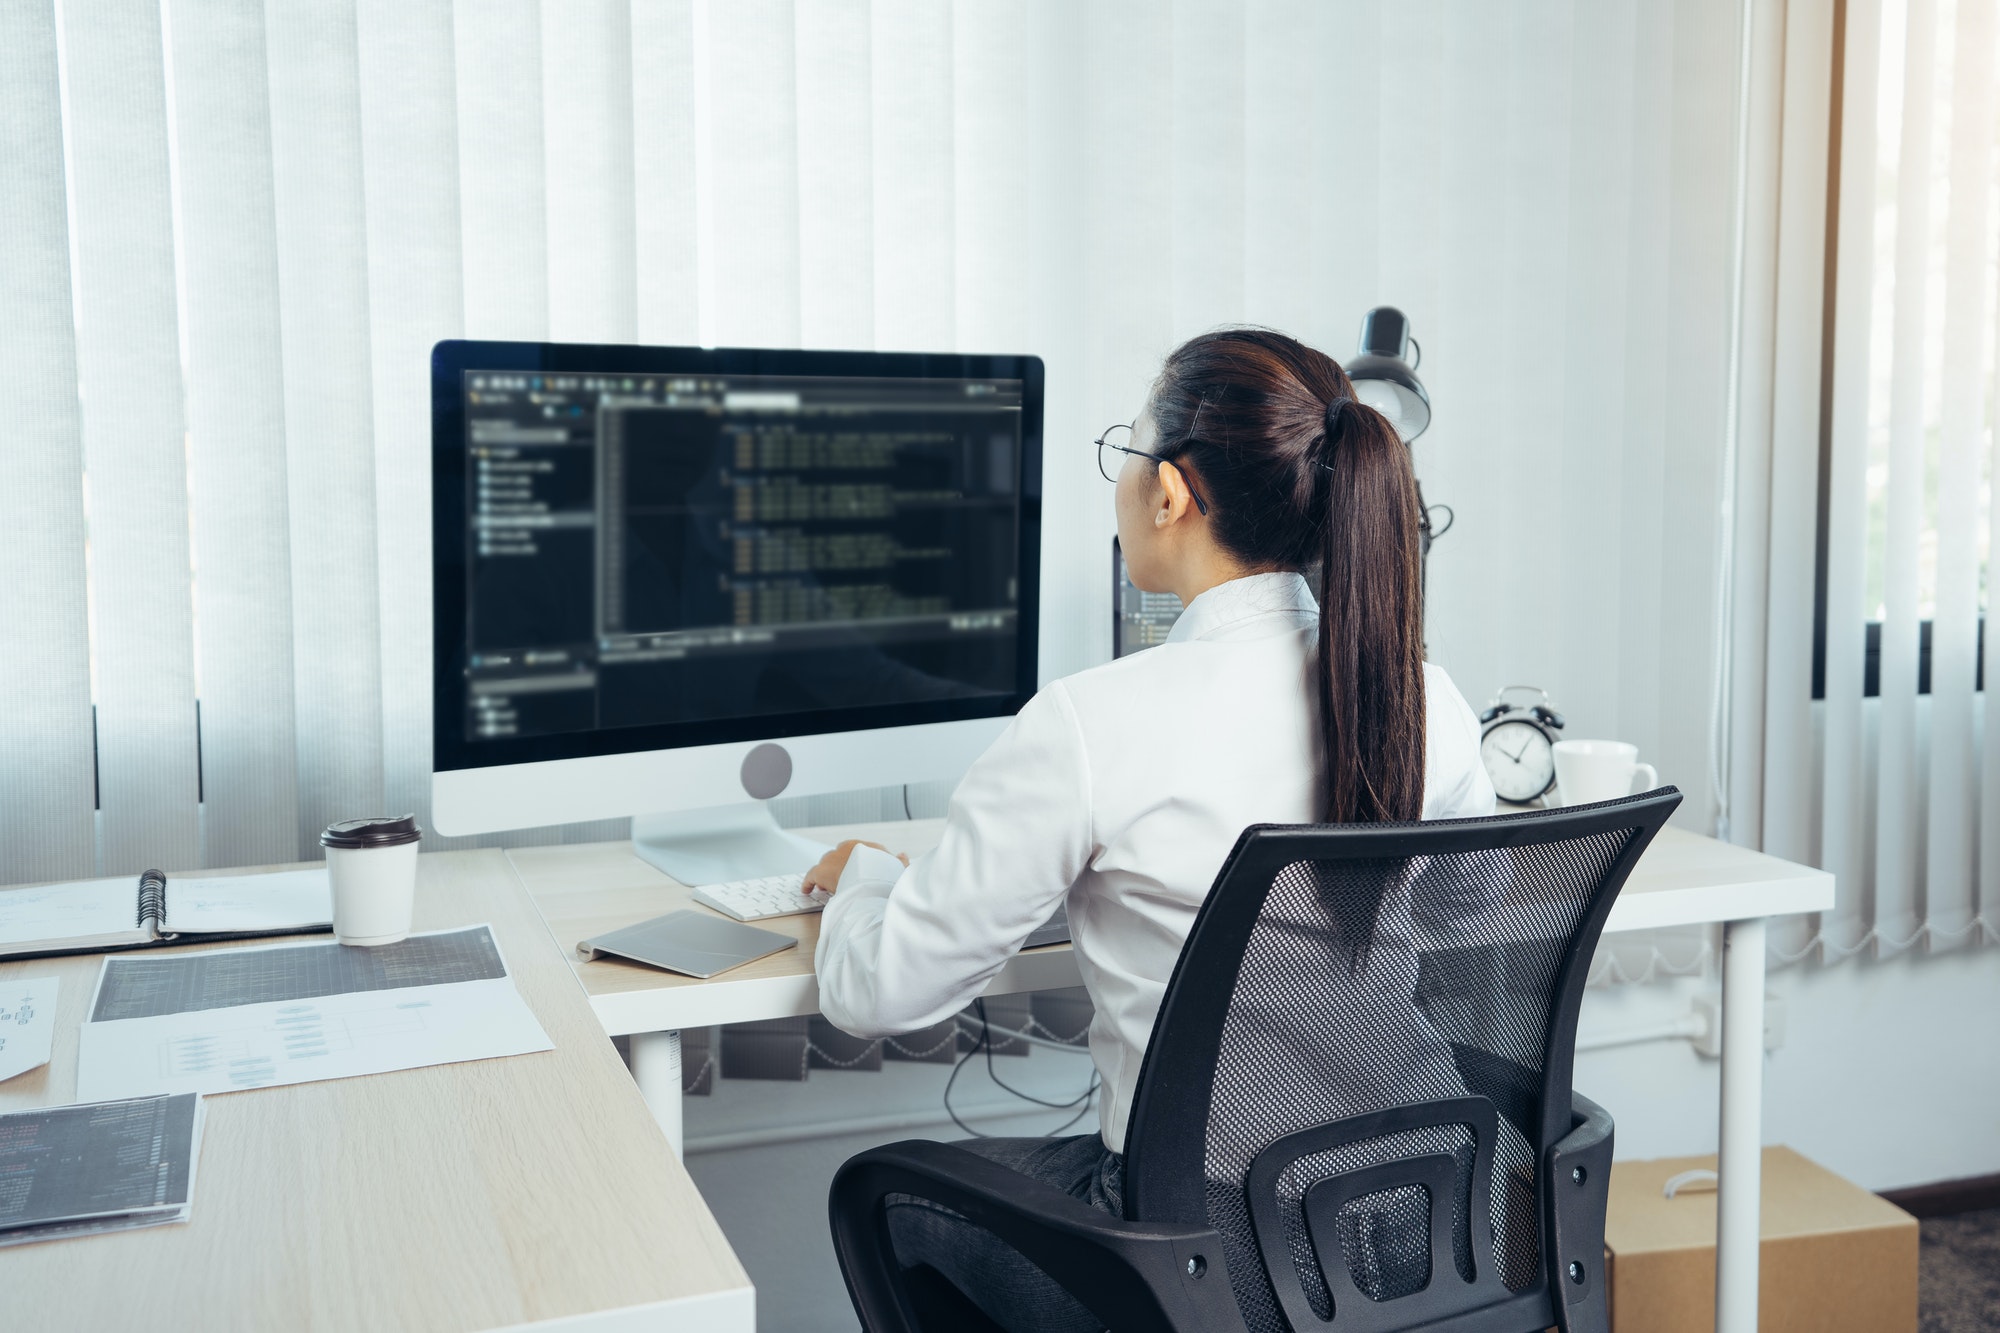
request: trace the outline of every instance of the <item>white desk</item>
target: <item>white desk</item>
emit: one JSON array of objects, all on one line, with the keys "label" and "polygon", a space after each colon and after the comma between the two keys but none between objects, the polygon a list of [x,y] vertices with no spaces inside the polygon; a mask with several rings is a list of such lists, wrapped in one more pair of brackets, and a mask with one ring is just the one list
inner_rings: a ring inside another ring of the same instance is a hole
[{"label": "white desk", "polygon": [[[1766,917],[1831,909],[1835,884],[1830,874],[1670,827],[1661,833],[1629,878],[1605,926],[1608,933],[1720,922],[1724,927],[1722,1067],[1719,1181],[1718,1333],[1754,1333],[1756,1328]],[[593,1008],[609,1033],[631,1036],[633,1076],[677,1151],[681,1142],[679,1028],[814,1014],[818,1009],[817,983],[811,967],[820,919],[808,914],[759,923],[796,937],[800,946],[703,982],[616,960],[581,961],[573,952],[580,939],[692,904],[690,891],[632,855],[628,842],[580,846],[519,849],[508,854],[559,944],[568,952]],[[1071,949],[1064,943],[1023,953],[1007,965],[987,990],[990,995],[1081,984]],[[912,854],[931,849],[941,834],[941,819],[852,825],[800,831],[825,843],[860,836]]]},{"label": "white desk", "polygon": [[[419,930],[490,921],[521,993],[556,1046],[551,1052],[220,1095],[210,1099],[190,1223],[0,1249],[0,1326],[12,1329],[253,1329],[370,1330],[575,1329],[595,1333],[753,1333],[754,1297],[749,1280],[686,1173],[657,1130],[537,913],[498,850],[421,856],[417,897]],[[0,974],[61,977],[52,1063],[0,1084],[0,1110],[74,1101],[78,1035],[101,955],[0,963]]]}]

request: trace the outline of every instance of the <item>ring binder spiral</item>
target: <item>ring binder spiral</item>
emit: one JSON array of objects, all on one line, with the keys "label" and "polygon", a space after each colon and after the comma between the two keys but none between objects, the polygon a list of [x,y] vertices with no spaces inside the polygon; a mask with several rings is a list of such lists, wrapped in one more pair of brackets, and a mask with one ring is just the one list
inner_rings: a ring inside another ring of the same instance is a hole
[{"label": "ring binder spiral", "polygon": [[138,885],[138,914],[135,926],[144,927],[149,920],[157,924],[165,915],[166,875],[157,869],[149,869],[141,874]]},{"label": "ring binder spiral", "polygon": [[136,882],[124,877],[0,890],[0,959],[131,949],[182,942],[324,932],[331,929],[331,891],[325,868],[271,873],[171,878],[158,869],[147,869]]}]

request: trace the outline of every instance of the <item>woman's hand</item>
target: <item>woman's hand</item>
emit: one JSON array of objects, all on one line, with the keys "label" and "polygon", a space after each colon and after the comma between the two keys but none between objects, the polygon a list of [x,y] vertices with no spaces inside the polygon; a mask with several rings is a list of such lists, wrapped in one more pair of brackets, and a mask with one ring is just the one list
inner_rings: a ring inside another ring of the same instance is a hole
[{"label": "woman's hand", "polygon": [[[855,839],[850,839],[840,843],[831,850],[811,869],[805,873],[802,891],[809,894],[817,890],[831,894],[836,888],[842,873],[855,848],[863,845],[886,851],[882,844]],[[908,854],[896,853],[899,860],[906,866],[910,863]]]}]

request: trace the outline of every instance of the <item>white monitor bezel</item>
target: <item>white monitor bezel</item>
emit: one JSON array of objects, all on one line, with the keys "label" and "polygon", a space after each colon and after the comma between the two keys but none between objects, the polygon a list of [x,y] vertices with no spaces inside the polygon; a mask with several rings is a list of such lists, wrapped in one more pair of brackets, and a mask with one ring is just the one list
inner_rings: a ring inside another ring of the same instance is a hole
[{"label": "white monitor bezel", "polygon": [[[743,783],[742,762],[759,744],[776,743],[791,755],[792,774],[781,795],[804,795],[959,777],[1035,691],[1038,664],[1041,492],[1042,364],[1036,357],[678,348],[451,340],[437,344],[432,354],[434,681],[432,820],[438,832],[454,836],[716,806],[753,799]],[[1023,383],[1023,438],[1020,452],[1021,538],[1016,692],[956,702],[943,717],[935,705],[822,713],[775,714],[746,720],[725,738],[677,744],[669,726],[610,729],[536,738],[533,746],[471,746],[447,729],[462,726],[464,695],[464,372],[474,369],[631,374],[741,374],[1020,379]],[[896,713],[928,713],[915,723],[897,724]]]}]

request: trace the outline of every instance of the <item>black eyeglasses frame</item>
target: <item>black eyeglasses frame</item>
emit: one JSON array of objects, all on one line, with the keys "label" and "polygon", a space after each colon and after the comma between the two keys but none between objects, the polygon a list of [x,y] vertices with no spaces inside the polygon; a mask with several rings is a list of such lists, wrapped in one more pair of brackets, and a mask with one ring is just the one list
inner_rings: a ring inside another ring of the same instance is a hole
[{"label": "black eyeglasses frame", "polygon": [[1110,438],[1113,432],[1122,429],[1133,433],[1134,427],[1129,423],[1119,423],[1107,428],[1096,440],[1099,473],[1108,481],[1116,483],[1117,477],[1106,461],[1105,451],[1110,450],[1143,458],[1174,467],[1181,476],[1201,516],[1206,517],[1209,512],[1208,506],[1193,483],[1189,471],[1175,459],[1113,442]]}]

